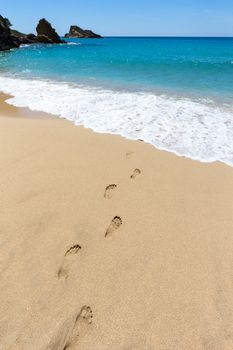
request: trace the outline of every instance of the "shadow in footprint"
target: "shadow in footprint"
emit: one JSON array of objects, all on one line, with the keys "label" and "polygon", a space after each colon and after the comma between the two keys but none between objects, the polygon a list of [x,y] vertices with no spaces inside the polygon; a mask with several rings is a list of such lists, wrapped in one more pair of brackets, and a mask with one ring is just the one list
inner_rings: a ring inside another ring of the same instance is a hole
[{"label": "shadow in footprint", "polygon": [[135,152],[127,152],[126,155],[126,159],[131,159],[134,153]]},{"label": "shadow in footprint", "polygon": [[118,229],[119,229],[122,224],[122,220],[121,217],[117,216],[115,216],[112,220],[110,224],[105,233],[105,237],[109,236],[110,235]]},{"label": "shadow in footprint", "polygon": [[134,179],[141,174],[141,170],[137,168],[133,171],[133,174],[129,177],[132,179]]},{"label": "shadow in footprint", "polygon": [[90,307],[85,305],[81,309],[75,320],[73,328],[69,337],[69,339],[67,339],[67,341],[63,350],[71,349],[75,349],[79,338],[82,336],[86,336],[85,335],[88,330],[88,326],[92,323],[93,314],[92,311]]},{"label": "shadow in footprint", "polygon": [[46,350],[59,350],[76,349],[78,341],[87,333],[89,327],[92,322],[93,314],[91,308],[88,306],[84,305],[79,312],[79,313],[68,319],[60,328],[58,334],[51,340],[49,345],[46,348]]},{"label": "shadow in footprint", "polygon": [[108,185],[105,189],[104,198],[110,199],[111,197],[112,199],[113,191],[113,190],[117,188],[117,185],[115,184],[110,184],[112,185]]},{"label": "shadow in footprint", "polygon": [[81,248],[81,246],[77,244],[68,249],[64,256],[62,264],[57,274],[58,276],[58,278],[64,277],[66,280],[68,277],[70,268],[74,260],[76,255]]}]

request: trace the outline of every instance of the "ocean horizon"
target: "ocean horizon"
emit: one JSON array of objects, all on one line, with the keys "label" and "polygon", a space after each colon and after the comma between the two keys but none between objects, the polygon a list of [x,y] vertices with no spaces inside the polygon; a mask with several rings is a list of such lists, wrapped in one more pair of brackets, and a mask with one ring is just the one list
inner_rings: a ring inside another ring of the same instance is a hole
[{"label": "ocean horizon", "polygon": [[0,90],[13,96],[8,102],[20,107],[28,107],[33,110],[48,112],[70,120],[76,124],[91,128],[97,132],[119,134],[129,139],[140,139],[153,145],[159,149],[170,151],[179,155],[206,162],[221,161],[233,166],[233,37],[187,37],[123,36],[114,37],[110,36],[102,39],[67,39],[68,44],[50,45],[37,44],[23,45],[18,49],[0,53]]}]

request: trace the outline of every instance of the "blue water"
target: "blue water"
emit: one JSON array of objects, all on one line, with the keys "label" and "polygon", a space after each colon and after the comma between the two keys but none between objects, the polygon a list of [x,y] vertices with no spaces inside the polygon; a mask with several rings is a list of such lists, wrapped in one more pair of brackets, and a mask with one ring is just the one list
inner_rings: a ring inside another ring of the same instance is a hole
[{"label": "blue water", "polygon": [[34,110],[42,110],[72,120],[75,124],[90,127],[96,131],[120,134],[131,139],[142,139],[158,148],[174,152],[177,154],[208,162],[218,160],[233,165],[233,38],[119,38],[108,37],[103,39],[71,39],[68,44],[54,45],[26,45],[8,52],[0,52],[0,90],[15,96],[8,102],[18,106],[26,106]]},{"label": "blue water", "polygon": [[68,40],[81,44],[77,45],[40,46],[36,45],[28,47],[8,53],[1,54],[0,63],[0,70],[28,78],[46,78],[107,87],[119,89],[150,90],[157,90],[161,92],[166,92],[218,97],[229,99],[233,97],[233,38],[106,38],[102,39],[76,39]]}]

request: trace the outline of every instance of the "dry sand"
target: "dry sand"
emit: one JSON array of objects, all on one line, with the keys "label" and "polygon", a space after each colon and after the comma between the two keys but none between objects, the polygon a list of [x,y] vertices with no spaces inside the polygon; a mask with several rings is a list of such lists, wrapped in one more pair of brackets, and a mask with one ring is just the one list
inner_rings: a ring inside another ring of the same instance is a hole
[{"label": "dry sand", "polygon": [[1,95],[0,110],[0,286],[0,350],[166,350],[233,350],[233,169],[223,164],[204,164],[157,150],[145,143],[128,141],[118,136],[96,134],[66,121],[6,105]]}]

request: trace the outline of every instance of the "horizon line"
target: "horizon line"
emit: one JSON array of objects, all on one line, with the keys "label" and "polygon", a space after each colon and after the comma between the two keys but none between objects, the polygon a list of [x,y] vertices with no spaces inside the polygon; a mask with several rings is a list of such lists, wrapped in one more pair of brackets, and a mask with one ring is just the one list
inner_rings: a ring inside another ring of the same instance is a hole
[{"label": "horizon line", "polygon": [[[233,35],[227,36],[229,35],[223,36],[205,35],[164,35],[104,35],[102,36],[103,40],[105,38],[229,38],[233,39]],[[67,39],[89,39],[87,38],[74,38],[71,37]],[[63,35],[60,37],[64,37]]]}]

